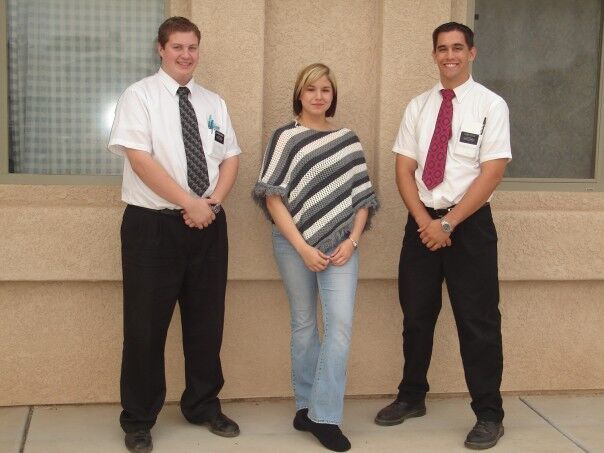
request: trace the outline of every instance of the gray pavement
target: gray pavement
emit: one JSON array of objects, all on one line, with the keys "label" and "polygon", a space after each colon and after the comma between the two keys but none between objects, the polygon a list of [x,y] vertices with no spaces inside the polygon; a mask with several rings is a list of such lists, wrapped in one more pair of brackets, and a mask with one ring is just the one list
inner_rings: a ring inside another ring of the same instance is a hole
[{"label": "gray pavement", "polygon": [[[205,428],[185,423],[176,404],[165,405],[153,430],[154,452],[161,453],[197,452],[212,453],[243,452],[327,452],[309,433],[296,432],[291,425],[295,409],[292,401],[268,400],[259,402],[242,401],[222,403],[224,412],[239,423],[242,433],[238,438],[228,439],[213,435]],[[522,396],[508,396],[504,398],[505,420],[505,434],[497,446],[490,450],[494,452],[548,453],[565,452],[604,452],[604,395]],[[117,420],[120,410],[118,405],[68,405],[64,406],[0,407],[0,452],[53,453],[90,452],[109,453],[126,451],[123,445],[123,435]],[[343,430],[352,442],[352,451],[365,452],[467,452],[462,442],[475,421],[466,398],[432,398],[427,401],[427,415],[421,418],[407,420],[401,426],[381,427],[373,424],[373,418],[379,409],[390,402],[386,399],[355,399],[346,400]]]}]

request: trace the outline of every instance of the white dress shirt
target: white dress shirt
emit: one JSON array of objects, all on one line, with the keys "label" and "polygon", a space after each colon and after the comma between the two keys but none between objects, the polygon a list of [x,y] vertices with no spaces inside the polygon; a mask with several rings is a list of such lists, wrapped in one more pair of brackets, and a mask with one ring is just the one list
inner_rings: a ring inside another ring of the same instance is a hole
[{"label": "white dress shirt", "polygon": [[405,111],[393,150],[394,152],[414,159],[418,165],[415,176],[420,198],[424,205],[436,209],[446,208],[458,203],[476,178],[480,173],[480,164],[490,160],[504,158],[511,160],[509,112],[506,102],[499,96],[473,80],[471,76],[468,81],[454,89],[455,95],[453,101],[452,136],[448,143],[446,164],[443,182],[430,191],[426,187],[421,178],[442,100],[440,92],[443,87],[440,82],[433,88],[412,99]]},{"label": "white dress shirt", "polygon": [[[111,152],[121,155],[125,155],[125,147],[150,153],[153,157],[182,188],[196,196],[187,183],[187,163],[180,122],[179,98],[177,94],[179,84],[161,69],[157,73],[135,83],[126,89],[118,101],[108,147]],[[241,153],[224,101],[216,94],[196,84],[193,79],[186,85],[191,92],[189,99],[196,113],[201,138],[208,169],[209,187],[203,196],[210,196],[215,189],[219,174],[219,165],[223,160]],[[181,209],[157,195],[140,179],[132,169],[129,160],[125,157],[122,188],[122,200],[126,203],[152,209]],[[220,143],[220,134],[223,134],[223,143]],[[211,128],[212,123],[219,128]]]}]

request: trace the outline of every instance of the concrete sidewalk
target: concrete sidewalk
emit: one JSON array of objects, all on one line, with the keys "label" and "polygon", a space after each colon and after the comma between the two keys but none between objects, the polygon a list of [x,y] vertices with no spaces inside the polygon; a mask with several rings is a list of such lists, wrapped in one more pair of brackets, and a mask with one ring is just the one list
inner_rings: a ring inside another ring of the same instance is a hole
[{"label": "concrete sidewalk", "polygon": [[[189,425],[181,416],[177,405],[171,404],[164,407],[152,432],[156,453],[198,452],[211,453],[242,452],[327,452],[309,433],[296,432],[291,425],[295,409],[292,401],[261,401],[223,403],[224,412],[239,423],[242,433],[238,438],[228,439],[212,435],[206,428]],[[505,421],[505,434],[497,446],[489,451],[522,453],[529,452],[604,452],[604,395],[563,396],[504,397]],[[81,405],[77,406],[45,406],[0,408],[0,452],[52,453],[95,452],[103,453],[126,452],[123,442],[123,434],[118,424],[119,405]],[[352,442],[352,451],[365,452],[469,452],[462,446],[465,436],[475,421],[466,398],[449,398],[427,400],[427,416],[408,420],[401,425],[390,427],[379,427],[372,422],[376,412],[391,401],[384,399],[347,399],[345,406],[345,420],[342,429]]]}]

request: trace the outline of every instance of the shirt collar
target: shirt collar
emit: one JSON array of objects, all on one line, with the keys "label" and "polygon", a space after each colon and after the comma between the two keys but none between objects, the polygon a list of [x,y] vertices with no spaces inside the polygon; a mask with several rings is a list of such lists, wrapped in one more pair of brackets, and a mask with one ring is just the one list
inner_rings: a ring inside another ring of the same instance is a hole
[{"label": "shirt collar", "polygon": [[[158,71],[158,75],[163,84],[170,93],[170,94],[177,97],[177,91],[180,85],[160,67]],[[195,83],[193,77],[185,86],[193,93],[193,87]]]},{"label": "shirt collar", "polygon": [[[466,94],[472,89],[476,82],[473,79],[472,75],[470,75],[467,81],[452,90],[455,92],[455,98],[457,102],[461,103]],[[444,87],[440,81],[439,81],[436,88],[439,93]]]}]

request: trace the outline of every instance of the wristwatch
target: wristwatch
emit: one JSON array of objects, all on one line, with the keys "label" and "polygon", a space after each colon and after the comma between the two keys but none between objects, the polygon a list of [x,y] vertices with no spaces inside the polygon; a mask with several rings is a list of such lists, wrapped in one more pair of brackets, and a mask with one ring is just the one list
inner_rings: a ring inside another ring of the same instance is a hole
[{"label": "wristwatch", "polygon": [[448,233],[452,233],[452,232],[454,228],[452,224],[444,217],[441,220],[441,227],[443,231],[443,232]]},{"label": "wristwatch", "polygon": [[350,241],[352,242],[353,246],[355,249],[358,248],[358,242],[353,239],[353,238],[349,236]]}]

